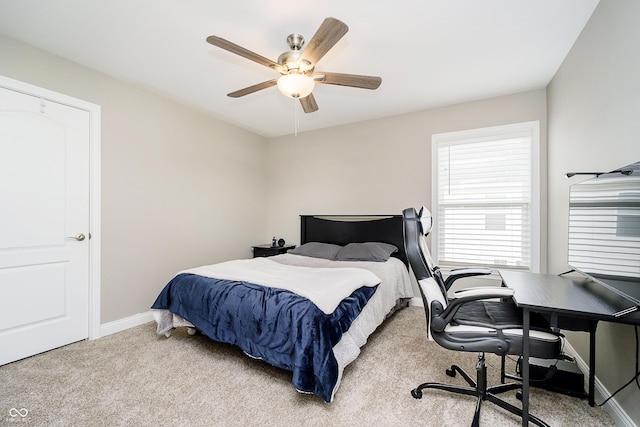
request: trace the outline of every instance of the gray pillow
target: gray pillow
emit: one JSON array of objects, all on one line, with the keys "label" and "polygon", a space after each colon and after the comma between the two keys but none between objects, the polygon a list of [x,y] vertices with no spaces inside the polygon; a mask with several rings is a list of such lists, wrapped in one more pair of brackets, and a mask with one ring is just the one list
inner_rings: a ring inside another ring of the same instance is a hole
[{"label": "gray pillow", "polygon": [[298,247],[288,251],[289,254],[292,254],[325,259],[334,260],[339,251],[342,249],[342,246],[332,244],[317,242],[308,242]]},{"label": "gray pillow", "polygon": [[399,249],[395,246],[390,244],[379,242],[366,242],[362,243],[350,243],[343,247],[337,255],[335,259],[339,261],[367,261],[384,262],[388,260],[390,256]]}]

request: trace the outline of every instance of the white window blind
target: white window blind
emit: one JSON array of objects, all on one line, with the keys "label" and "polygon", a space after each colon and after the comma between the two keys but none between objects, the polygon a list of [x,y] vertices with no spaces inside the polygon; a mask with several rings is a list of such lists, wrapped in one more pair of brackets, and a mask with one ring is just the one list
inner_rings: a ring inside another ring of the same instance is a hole
[{"label": "white window blind", "polygon": [[438,265],[476,264],[492,267],[532,269],[534,241],[533,177],[534,139],[537,134],[537,122],[522,124],[448,134],[434,135],[434,204],[435,228],[434,244]]}]

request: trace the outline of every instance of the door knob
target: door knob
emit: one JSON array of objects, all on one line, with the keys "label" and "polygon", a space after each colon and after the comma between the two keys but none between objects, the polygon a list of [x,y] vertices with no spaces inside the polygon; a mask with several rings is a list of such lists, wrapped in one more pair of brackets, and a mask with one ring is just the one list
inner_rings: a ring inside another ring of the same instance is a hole
[{"label": "door knob", "polygon": [[87,237],[82,233],[80,233],[72,237],[67,237],[67,239],[73,239],[77,241],[82,241]]}]

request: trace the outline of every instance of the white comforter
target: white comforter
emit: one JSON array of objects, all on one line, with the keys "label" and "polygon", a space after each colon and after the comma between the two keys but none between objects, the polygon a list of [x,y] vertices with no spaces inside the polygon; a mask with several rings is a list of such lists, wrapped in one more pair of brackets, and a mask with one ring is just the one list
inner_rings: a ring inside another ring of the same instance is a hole
[{"label": "white comforter", "polygon": [[306,267],[291,265],[273,261],[267,258],[253,258],[236,260],[184,270],[179,273],[187,273],[224,280],[241,281],[287,290],[304,297],[311,301],[326,314],[333,313],[342,300],[351,295],[355,290],[365,286],[369,287],[378,285],[381,281],[375,274],[365,269],[345,267],[339,268]]}]

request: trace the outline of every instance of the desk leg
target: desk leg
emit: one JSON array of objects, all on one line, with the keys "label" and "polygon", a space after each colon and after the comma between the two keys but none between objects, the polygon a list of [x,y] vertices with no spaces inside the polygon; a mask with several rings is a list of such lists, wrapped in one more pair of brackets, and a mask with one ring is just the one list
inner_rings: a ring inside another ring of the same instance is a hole
[{"label": "desk leg", "polygon": [[529,341],[530,327],[530,311],[523,307],[523,336],[522,357],[523,355],[522,364],[522,426],[528,426],[529,412],[529,363],[530,345]]},{"label": "desk leg", "polygon": [[597,320],[595,320],[590,322],[590,329],[589,333],[590,337],[589,364],[589,380],[588,401],[590,406],[593,407],[595,406],[594,390],[595,384],[595,376],[596,362],[595,358],[596,350],[596,334]]}]

